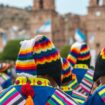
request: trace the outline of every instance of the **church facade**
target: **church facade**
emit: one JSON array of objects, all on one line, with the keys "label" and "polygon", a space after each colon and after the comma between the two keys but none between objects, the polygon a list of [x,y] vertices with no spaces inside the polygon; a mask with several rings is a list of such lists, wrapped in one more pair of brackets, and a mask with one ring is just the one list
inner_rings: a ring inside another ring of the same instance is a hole
[{"label": "church facade", "polygon": [[88,8],[88,14],[86,20],[86,27],[88,39],[90,38],[90,35],[94,35],[95,37],[94,44],[94,48],[98,49],[97,50],[101,48],[105,47],[105,0],[90,0],[90,4]]},{"label": "church facade", "polygon": [[[44,34],[44,35],[47,35],[52,40],[54,41],[55,44],[57,47],[63,46],[64,43],[66,43],[65,36],[64,35],[65,33],[64,33],[65,31],[64,31],[64,19],[63,19],[64,18],[57,13],[55,9],[55,0],[34,0],[34,4],[33,4],[33,10],[32,10],[32,19],[31,19],[32,21],[31,21],[31,31],[32,31],[32,33],[35,33],[35,34]],[[49,23],[50,26],[47,27],[50,27],[50,29],[49,30],[46,30],[46,28],[47,26],[43,26],[44,24],[46,25],[45,22],[50,21],[51,23]],[[43,26],[45,29],[44,29],[40,31],[40,30],[37,32],[36,31],[39,29]],[[45,30],[46,30],[46,31]],[[36,32],[36,33],[35,32]]]},{"label": "church facade", "polygon": [[[88,10],[88,14],[85,16],[74,15],[72,14],[68,14],[68,16],[66,16],[67,20],[68,20],[66,24],[66,26],[70,27],[65,31],[68,31],[67,33],[69,34],[67,35],[72,35],[72,37],[73,37],[75,33],[75,29],[79,27],[82,31],[83,32],[85,33],[87,37],[87,41],[91,48],[95,48],[97,51],[98,52],[99,52],[101,48],[105,47],[104,44],[105,46],[105,0],[90,0],[89,3]],[[91,39],[91,37],[92,36],[95,38]],[[92,42],[89,41],[94,41]]]},{"label": "church facade", "polygon": [[[42,34],[46,35],[51,38],[57,47],[60,48],[64,45],[67,44],[71,44],[71,40],[69,39],[73,39],[75,33],[75,29],[78,28],[79,28],[86,34],[87,38],[87,41],[88,43],[92,34],[95,38],[94,39],[94,43],[90,43],[92,44],[90,46],[98,50],[103,47],[104,47],[105,43],[105,34],[104,36],[105,30],[105,26],[104,28],[105,20],[105,0],[90,0],[88,8],[88,14],[85,16],[81,16],[69,13],[62,16],[56,10],[55,4],[55,0],[34,0],[32,9],[30,10],[14,8],[10,8],[6,7],[7,8],[1,8],[0,14],[2,14],[0,18],[0,28],[3,28],[4,30],[10,30],[9,28],[13,26],[14,25],[22,28],[18,29],[21,30],[23,29],[27,31],[30,36],[31,37],[32,37],[38,34]],[[10,14],[6,15],[6,13],[7,9]],[[46,27],[49,29],[44,29],[46,28],[42,25],[47,25]],[[10,37],[9,32],[7,31],[8,37]],[[0,39],[1,41],[1,37],[0,35]],[[4,24],[7,23],[9,24]]]}]

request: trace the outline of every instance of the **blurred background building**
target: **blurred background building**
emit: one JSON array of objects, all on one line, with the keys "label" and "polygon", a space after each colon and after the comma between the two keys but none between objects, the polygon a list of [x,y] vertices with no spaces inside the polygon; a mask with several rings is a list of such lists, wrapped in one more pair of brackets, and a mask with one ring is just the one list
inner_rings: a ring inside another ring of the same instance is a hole
[{"label": "blurred background building", "polygon": [[27,39],[34,36],[38,34],[42,34],[46,35],[52,39],[57,47],[59,48],[65,44],[70,44],[73,42],[75,31],[78,27],[79,28],[85,33],[87,37],[87,41],[90,45],[92,47],[98,50],[103,47],[104,47],[105,43],[105,35],[104,37],[105,29],[104,25],[105,23],[105,0],[90,0],[88,9],[88,13],[86,16],[82,16],[69,13],[64,15],[60,15],[56,10],[55,4],[55,0],[34,0],[32,8],[30,7],[23,9],[12,7],[1,5],[0,6],[0,45],[1,51],[7,41],[11,39]]}]

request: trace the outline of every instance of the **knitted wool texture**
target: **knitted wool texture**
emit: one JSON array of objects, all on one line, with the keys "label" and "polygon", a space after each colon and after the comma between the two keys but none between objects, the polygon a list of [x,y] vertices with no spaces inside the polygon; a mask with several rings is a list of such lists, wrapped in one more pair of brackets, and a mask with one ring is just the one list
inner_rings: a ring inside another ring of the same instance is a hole
[{"label": "knitted wool texture", "polygon": [[90,50],[86,43],[82,42],[83,43],[77,42],[73,44],[71,48],[70,52],[67,58],[70,63],[72,66],[73,68],[75,64],[85,64],[90,65],[90,58],[91,60]]},{"label": "knitted wool texture", "polygon": [[48,75],[53,77],[56,81],[57,83],[60,82],[61,76],[61,63],[60,54],[57,49],[54,45],[51,40],[46,37],[46,36],[39,35],[34,38],[30,40],[26,40],[22,42],[21,41],[21,46],[18,56],[16,63],[16,72],[19,73],[25,73],[33,75],[44,75],[48,74]]},{"label": "knitted wool texture", "polygon": [[68,60],[64,58],[60,59],[62,60],[62,68],[61,79],[62,83],[70,82],[72,79],[72,73],[70,64]]},{"label": "knitted wool texture", "polygon": [[94,81],[98,80],[98,78],[102,77],[100,76],[105,76],[105,48],[103,48],[99,54],[97,58],[95,68]]}]

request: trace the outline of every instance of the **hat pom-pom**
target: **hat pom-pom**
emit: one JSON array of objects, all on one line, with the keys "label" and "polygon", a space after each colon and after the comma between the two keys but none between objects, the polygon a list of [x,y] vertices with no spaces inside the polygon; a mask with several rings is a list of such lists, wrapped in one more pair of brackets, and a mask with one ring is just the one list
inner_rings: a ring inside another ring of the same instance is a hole
[{"label": "hat pom-pom", "polygon": [[21,90],[22,94],[26,96],[27,98],[29,96],[34,97],[34,93],[35,94],[33,89],[31,85],[28,83],[26,83],[26,84],[22,86]]},{"label": "hat pom-pom", "polygon": [[34,104],[33,100],[31,96],[28,96],[27,100],[26,98],[26,102],[25,105],[34,105]]}]

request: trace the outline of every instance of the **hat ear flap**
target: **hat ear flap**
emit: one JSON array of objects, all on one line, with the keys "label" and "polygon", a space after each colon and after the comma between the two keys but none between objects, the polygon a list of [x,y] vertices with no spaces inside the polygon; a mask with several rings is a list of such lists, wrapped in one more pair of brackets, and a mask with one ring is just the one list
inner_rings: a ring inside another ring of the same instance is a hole
[{"label": "hat ear flap", "polygon": [[103,49],[102,49],[97,58],[95,68],[94,81],[95,81],[102,76],[105,76],[105,48]]}]

